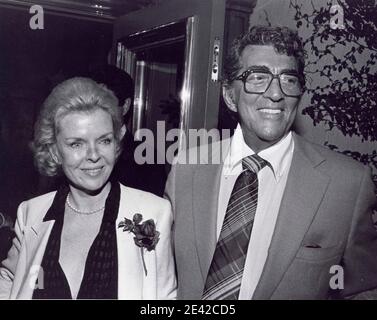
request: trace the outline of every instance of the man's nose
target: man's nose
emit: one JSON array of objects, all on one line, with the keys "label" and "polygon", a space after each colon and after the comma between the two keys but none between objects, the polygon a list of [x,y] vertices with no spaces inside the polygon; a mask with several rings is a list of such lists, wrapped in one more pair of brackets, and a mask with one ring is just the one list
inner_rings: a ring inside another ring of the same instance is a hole
[{"label": "man's nose", "polygon": [[100,153],[99,153],[96,145],[91,145],[88,147],[87,154],[87,159],[93,162],[97,162],[100,158]]},{"label": "man's nose", "polygon": [[282,100],[284,98],[284,94],[281,89],[278,78],[274,78],[271,82],[264,95],[266,97],[270,99],[275,102]]}]

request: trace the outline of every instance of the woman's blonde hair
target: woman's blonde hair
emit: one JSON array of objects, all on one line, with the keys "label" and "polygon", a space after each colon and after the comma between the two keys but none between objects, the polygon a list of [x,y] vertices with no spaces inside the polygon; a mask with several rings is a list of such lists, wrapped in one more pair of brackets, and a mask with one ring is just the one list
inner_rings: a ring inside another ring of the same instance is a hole
[{"label": "woman's blonde hair", "polygon": [[35,125],[34,138],[32,145],[35,163],[40,173],[49,176],[56,176],[60,171],[60,164],[53,159],[50,150],[56,143],[56,137],[58,130],[58,121],[64,116],[73,112],[92,112],[99,109],[103,110],[111,116],[113,124],[115,140],[120,149],[122,118],[121,109],[118,105],[118,101],[113,92],[108,89],[103,85],[96,82],[88,78],[75,77],[67,80],[57,85],[52,91],[45,101],[40,112],[38,119]]}]

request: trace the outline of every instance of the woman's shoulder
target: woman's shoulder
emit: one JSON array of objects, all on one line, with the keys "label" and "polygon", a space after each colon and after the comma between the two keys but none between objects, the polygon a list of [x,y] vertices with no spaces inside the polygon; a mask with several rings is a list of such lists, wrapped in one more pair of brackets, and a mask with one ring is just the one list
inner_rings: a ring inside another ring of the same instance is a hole
[{"label": "woman's shoulder", "polygon": [[34,220],[38,220],[43,219],[43,218],[47,211],[50,207],[53,201],[56,191],[53,191],[30,199],[22,202],[19,207],[19,211],[22,211],[25,221],[23,222],[27,223],[27,220],[33,219]]},{"label": "woman's shoulder", "polygon": [[34,197],[23,202],[26,205],[30,207],[39,206],[48,203],[51,205],[52,202],[56,193],[56,191],[52,191],[52,192],[47,193]]},{"label": "woman's shoulder", "polygon": [[138,189],[133,188],[125,186],[121,184],[120,183],[121,189],[121,195],[127,195],[128,198],[134,198],[158,205],[166,205],[169,201],[152,193]]},{"label": "woman's shoulder", "polygon": [[167,213],[171,214],[171,209],[170,202],[166,199],[160,197],[149,192],[144,191],[137,189],[131,188],[120,184],[121,188],[121,197],[120,202],[129,210],[136,211],[133,213],[144,213],[146,218],[149,216],[159,216]]}]

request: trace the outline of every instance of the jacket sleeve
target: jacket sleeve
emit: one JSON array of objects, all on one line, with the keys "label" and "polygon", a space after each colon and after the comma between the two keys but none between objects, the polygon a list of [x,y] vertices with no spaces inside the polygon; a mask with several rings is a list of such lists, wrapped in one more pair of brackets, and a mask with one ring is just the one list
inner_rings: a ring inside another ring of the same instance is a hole
[{"label": "jacket sleeve", "polygon": [[0,299],[9,299],[11,292],[12,287],[18,261],[19,255],[21,249],[21,245],[24,232],[24,213],[26,204],[23,201],[18,208],[17,215],[17,219],[15,225],[15,236],[13,240],[12,246],[8,253],[7,258],[1,263],[0,268]]},{"label": "jacket sleeve", "polygon": [[171,206],[168,201],[164,201],[164,205],[162,214],[160,221],[159,219],[160,237],[159,243],[156,247],[157,261],[157,300],[166,299],[170,300],[172,299],[176,299],[177,295],[177,284],[175,270],[175,264],[173,256],[171,233],[173,219],[172,214]]},{"label": "jacket sleeve", "polygon": [[343,257],[344,279],[344,289],[340,291],[340,297],[349,297],[370,290],[377,288],[377,231],[373,223],[373,208],[376,208],[376,197],[373,191],[374,185],[371,179],[370,168],[365,168],[354,210],[350,233],[348,237],[347,244]]}]

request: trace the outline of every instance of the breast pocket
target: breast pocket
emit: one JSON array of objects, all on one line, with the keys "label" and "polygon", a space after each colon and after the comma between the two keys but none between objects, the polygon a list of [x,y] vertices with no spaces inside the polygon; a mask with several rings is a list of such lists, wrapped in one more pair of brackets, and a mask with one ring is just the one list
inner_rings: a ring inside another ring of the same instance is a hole
[{"label": "breast pocket", "polygon": [[296,258],[299,259],[311,261],[322,261],[340,258],[342,254],[342,250],[343,249],[338,246],[332,246],[324,248],[321,247],[303,246],[297,251]]}]

